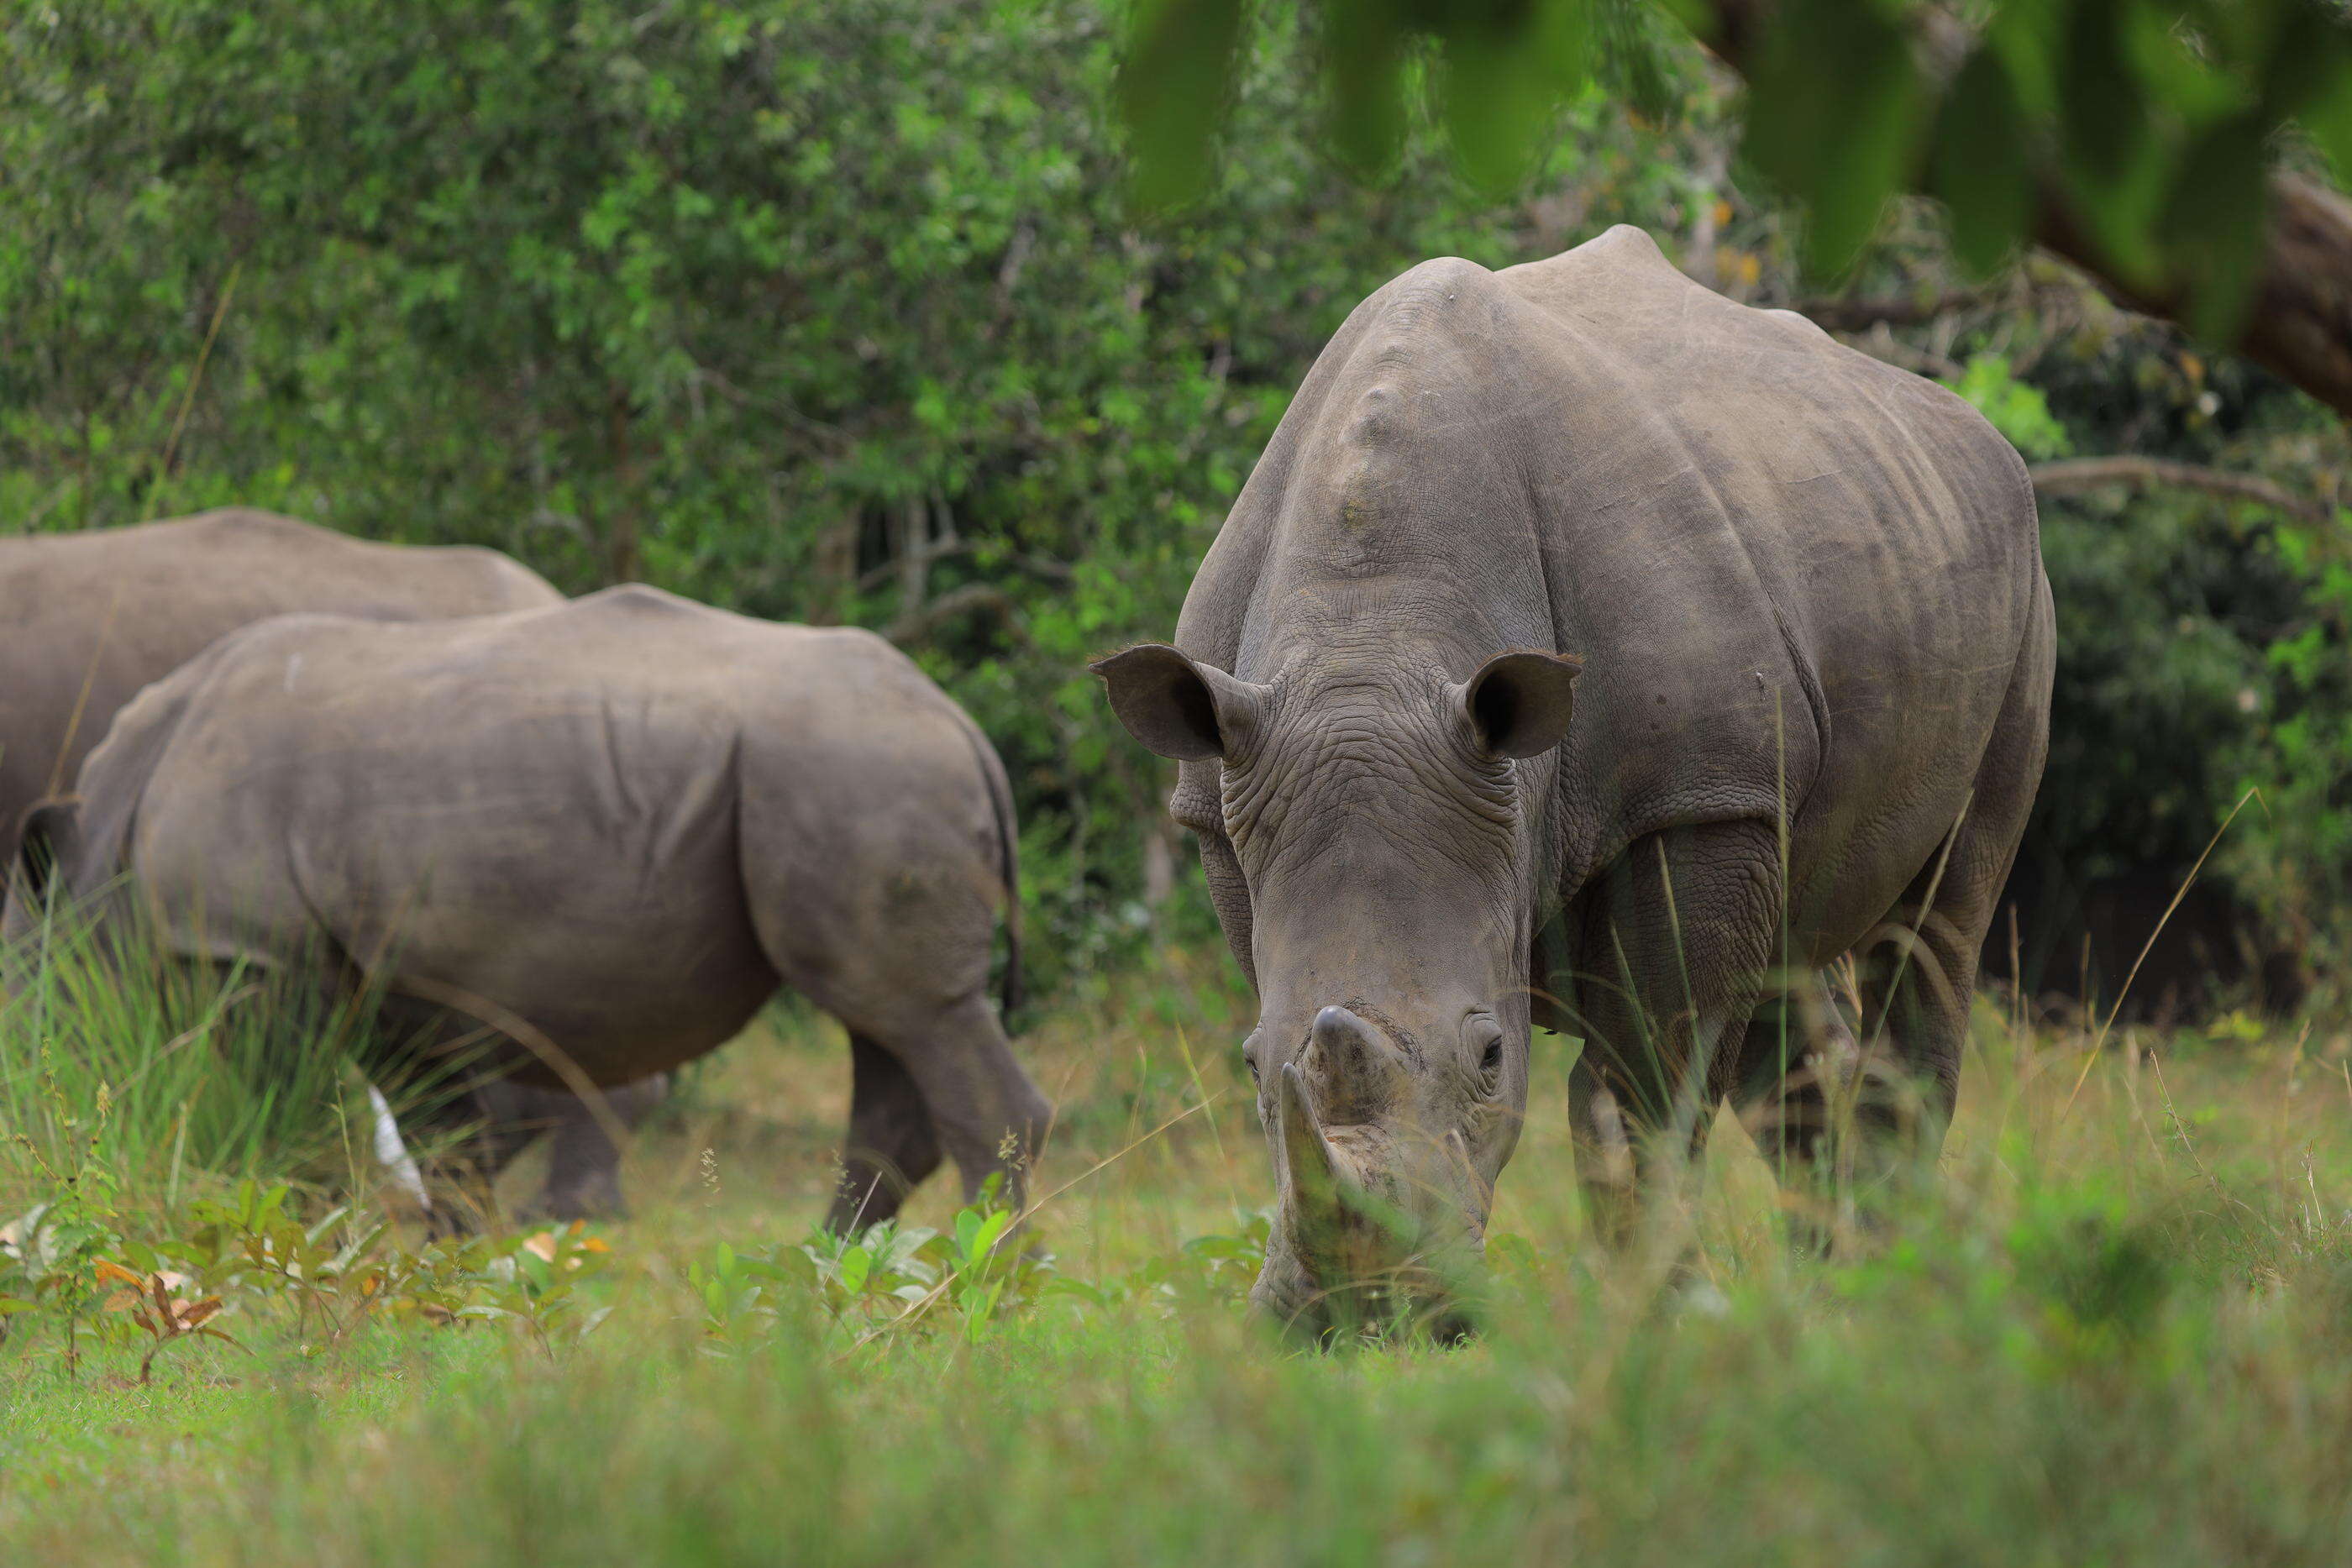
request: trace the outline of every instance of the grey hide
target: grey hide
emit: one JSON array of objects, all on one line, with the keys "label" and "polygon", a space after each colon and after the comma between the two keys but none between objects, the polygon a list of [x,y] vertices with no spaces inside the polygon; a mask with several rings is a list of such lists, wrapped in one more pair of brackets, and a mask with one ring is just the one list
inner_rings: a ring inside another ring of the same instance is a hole
[{"label": "grey hide", "polygon": [[172,672],[223,634],[270,616],[309,610],[397,622],[493,613],[561,601],[559,593],[529,570],[494,551],[470,548],[414,548],[363,541],[283,516],[242,507],[121,528],[0,538],[0,864],[12,863],[22,817],[38,800],[66,790],[119,710],[142,687]]},{"label": "grey hide", "polygon": [[[534,573],[497,551],[471,547],[413,547],[365,541],[278,514],[248,508],[222,508],[189,517],[119,528],[0,538],[0,869],[15,864],[23,821],[38,800],[65,791],[121,708],[138,692],[231,631],[280,613],[310,611],[397,622],[476,615],[561,602],[562,595]],[[570,1192],[617,1193],[616,1156],[583,1106],[532,1105],[530,1120],[551,1127],[561,1152],[540,1206],[554,1213]]]},{"label": "grey hide", "polygon": [[[114,920],[142,910],[188,956],[310,963],[385,982],[387,1019],[422,1053],[379,1065],[393,1076],[444,1048],[489,1049],[480,1071],[540,1089],[624,1086],[667,1071],[726,1041],[788,982],[849,1027],[855,1068],[848,1179],[831,1217],[843,1228],[885,1218],[946,1153],[971,1186],[1002,1169],[1013,1202],[1048,1109],[1012,1056],[986,993],[995,919],[1015,881],[1011,800],[997,757],[966,716],[905,657],[868,632],[766,624],[631,586],[547,608],[436,624],[394,624],[316,615],[282,616],[234,633],[135,698],[81,770],[78,805],[49,827],[61,888]],[[476,1169],[493,1172],[507,1153],[494,1125],[467,1154]],[[26,914],[21,878],[5,917],[20,932]]]},{"label": "grey hide", "polygon": [[[1872,1148],[1932,1149],[1951,1110],[1977,955],[2044,763],[2054,634],[2030,484],[2018,455],[1962,400],[1842,346],[1794,314],[1747,308],[1684,278],[1642,232],[1622,226],[1555,258],[1496,272],[1454,258],[1421,264],[1360,305],[1317,361],[1198,572],[1171,648],[1147,644],[1098,663],[1119,718],[1150,748],[1181,760],[1172,814],[1195,833],[1222,925],[1262,1004],[1246,1051],[1276,1169],[1281,1218],[1255,1299],[1276,1316],[1314,1328],[1411,1302],[1449,1329],[1462,1326],[1445,1281],[1473,1260],[1527,1102],[1531,1020],[1583,1038],[1570,1085],[1582,1179],[1604,1233],[1622,1239],[1660,1152],[1693,1146],[1727,1095],[1792,1175],[1820,1154],[1828,1086],[1878,1083],[1859,1117]],[[1819,971],[1849,951],[1861,962],[1864,1061]]]}]

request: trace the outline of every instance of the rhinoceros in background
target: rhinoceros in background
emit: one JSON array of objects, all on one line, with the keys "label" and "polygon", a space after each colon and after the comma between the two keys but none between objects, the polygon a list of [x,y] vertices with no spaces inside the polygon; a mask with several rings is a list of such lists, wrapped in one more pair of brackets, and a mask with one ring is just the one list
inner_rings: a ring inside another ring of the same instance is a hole
[{"label": "rhinoceros in background", "polygon": [[1644,1167],[1700,1135],[1724,1096],[1750,1112],[1769,1153],[1802,1168],[1821,1149],[1826,1083],[1854,1049],[1818,971],[1850,950],[1861,960],[1865,1034],[1895,1068],[1861,1118],[1884,1134],[1907,1082],[1929,1148],[1951,1112],[1977,955],[2044,763],[2054,634],[2031,487],[2018,455],[1960,398],[1839,345],[1796,315],[1743,308],[1679,276],[1643,233],[1624,226],[1553,259],[1494,272],[1455,258],[1421,264],[1361,303],[1318,360],[1199,570],[1171,646],[1141,645],[1098,663],[1115,712],[1144,746],[1181,761],[1171,812],[1195,833],[1220,921],[1262,1004],[1246,1051],[1279,1178],[1279,1220],[1254,1299],[1276,1315],[1318,1327],[1410,1302],[1458,1328],[1443,1280],[1480,1246],[1493,1186],[1515,1145],[1528,1092],[1530,1019],[1584,1038],[1570,1082],[1582,1181],[1605,1232],[1622,1237]]},{"label": "rhinoceros in background", "polygon": [[305,610],[402,622],[494,613],[560,602],[562,596],[534,573],[498,551],[468,547],[419,548],[363,541],[286,517],[244,507],[121,528],[0,538],[0,866],[13,862],[22,818],[37,800],[66,790],[117,713],[136,694],[230,632],[273,615]]},{"label": "rhinoceros in background", "polygon": [[[1000,1170],[1014,1204],[1049,1109],[1013,1057],[986,994],[995,915],[1008,915],[1007,1007],[1019,982],[1013,821],[1002,764],[977,728],[910,661],[870,632],[761,623],[636,586],[542,609],[430,625],[286,615],[232,634],[135,698],[81,770],[77,800],[37,808],[27,829],[47,852],[24,856],[106,920],[148,918],[182,954],[274,963],[316,960],[383,983],[383,1022],[426,1051],[461,1040],[488,1043],[480,1071],[545,1089],[624,1086],[673,1068],[729,1040],[786,982],[842,1019],[850,1030],[855,1071],[846,1181],[830,1218],[844,1230],[888,1217],[946,1151],[971,1187]],[[11,892],[6,919],[20,930],[40,889],[27,873]],[[505,1154],[493,1125],[471,1151],[478,1167],[493,1171]],[[415,1058],[376,1065],[395,1077]]]},{"label": "rhinoceros in background", "polygon": [[[0,868],[15,862],[20,824],[36,801],[65,790],[124,704],[225,634],[265,618],[293,612],[324,612],[384,621],[432,620],[500,612],[562,602],[562,594],[530,570],[497,551],[471,547],[414,547],[365,541],[285,516],[250,508],[223,508],[185,517],[112,529],[0,538]],[[617,1199],[617,1159],[602,1120],[552,1098],[511,1106],[516,1121],[500,1131],[509,1142],[551,1126],[556,1151],[540,1207],[556,1217],[572,1218],[586,1197]],[[656,1097],[643,1092],[615,1102],[611,1112],[627,1124]]]}]

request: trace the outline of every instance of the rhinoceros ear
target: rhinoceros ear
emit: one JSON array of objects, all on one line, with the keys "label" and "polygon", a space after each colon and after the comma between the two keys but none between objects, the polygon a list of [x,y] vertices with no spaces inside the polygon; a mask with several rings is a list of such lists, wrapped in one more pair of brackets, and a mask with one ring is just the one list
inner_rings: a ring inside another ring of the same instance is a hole
[{"label": "rhinoceros ear", "polygon": [[1580,658],[1533,651],[1511,651],[1491,657],[1468,681],[1454,688],[1482,747],[1494,755],[1511,758],[1531,758],[1557,746],[1566,737],[1573,710],[1573,684],[1582,665]]},{"label": "rhinoceros ear", "polygon": [[1183,761],[1229,756],[1245,737],[1268,688],[1244,682],[1214,667],[1195,663],[1171,645],[1145,643],[1092,663],[1090,668],[1104,679],[1114,712],[1133,737],[1156,754]]}]

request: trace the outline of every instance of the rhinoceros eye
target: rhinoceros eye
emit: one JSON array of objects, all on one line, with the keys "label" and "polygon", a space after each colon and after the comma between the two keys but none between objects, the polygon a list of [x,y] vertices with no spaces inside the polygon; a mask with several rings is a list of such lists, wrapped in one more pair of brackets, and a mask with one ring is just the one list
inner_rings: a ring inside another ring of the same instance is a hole
[{"label": "rhinoceros eye", "polygon": [[1471,1017],[1465,1023],[1465,1034],[1469,1042],[1477,1049],[1482,1089],[1489,1095],[1498,1092],[1501,1082],[1505,1038],[1501,1023],[1489,1015],[1478,1014]]}]

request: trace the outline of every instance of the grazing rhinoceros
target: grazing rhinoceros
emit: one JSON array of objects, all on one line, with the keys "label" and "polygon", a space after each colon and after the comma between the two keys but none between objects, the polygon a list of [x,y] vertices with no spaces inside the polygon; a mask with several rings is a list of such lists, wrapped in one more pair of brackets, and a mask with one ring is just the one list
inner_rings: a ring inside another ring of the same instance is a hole
[{"label": "grazing rhinoceros", "polygon": [[[1481,1244],[1493,1185],[1514,1148],[1528,1092],[1530,1019],[1584,1038],[1570,1086],[1583,1181],[1605,1231],[1621,1236],[1642,1166],[1700,1134],[1725,1095],[1753,1112],[1769,1152],[1801,1165],[1817,1151],[1833,1059],[1853,1051],[1818,973],[1850,950],[1862,961],[1866,1037],[1891,1053],[1931,1145],[1953,1106],[1966,1010],[1990,907],[2023,826],[2044,758],[2054,633],[2029,478],[2015,452],[1960,398],[1840,346],[1796,315],[1743,308],[1679,276],[1643,233],[1623,226],[1556,258],[1496,272],[1454,258],[1420,265],[1359,306],[1316,363],[1199,570],[1171,646],[1139,645],[1099,662],[1115,712],[1144,746],[1181,761],[1171,812],[1195,833],[1222,925],[1262,1003],[1246,1051],[1279,1177],[1279,1221],[1254,1299],[1282,1318],[1321,1326],[1411,1301],[1457,1328],[1442,1280]],[[1759,1016],[1818,1019],[1796,1037]]]},{"label": "grazing rhinoceros", "polygon": [[[562,595],[534,573],[497,551],[469,547],[410,547],[364,541],[281,515],[248,508],[227,508],[121,528],[0,538],[0,868],[14,862],[20,823],[35,802],[68,786],[119,711],[142,686],[167,674],[222,635],[264,618],[305,610],[399,622],[486,614],[562,602]],[[585,1107],[550,1097],[514,1108],[517,1123],[501,1130],[509,1142],[535,1127],[551,1126],[555,1149],[541,1208],[568,1218],[590,1200],[617,1202],[617,1151]],[[651,1103],[649,1092],[615,1099],[613,1111],[625,1124]]]},{"label": "grazing rhinoceros", "polygon": [[[982,734],[912,663],[869,632],[768,624],[634,586],[543,609],[437,624],[391,624],[309,614],[281,617],[232,634],[133,700],[81,770],[77,800],[36,810],[26,857],[107,920],[143,915],[185,955],[285,963],[323,956],[341,973],[383,980],[388,1028],[425,1042],[488,1041],[487,1071],[544,1088],[627,1085],[702,1054],[738,1032],[782,984],[791,983],[849,1027],[855,1067],[848,1174],[831,1221],[846,1229],[894,1214],[905,1189],[952,1155],[971,1186],[1003,1170],[1013,1202],[1049,1110],[1013,1059],[985,994],[996,911],[1008,914],[1007,1005],[1018,977],[1013,819],[1001,764]],[[20,875],[7,914],[19,930],[38,888]],[[503,1157],[494,1126],[473,1153],[489,1169]]]}]

